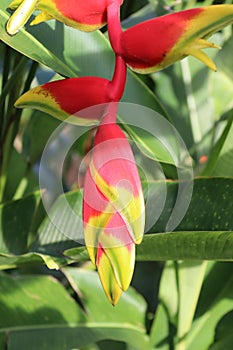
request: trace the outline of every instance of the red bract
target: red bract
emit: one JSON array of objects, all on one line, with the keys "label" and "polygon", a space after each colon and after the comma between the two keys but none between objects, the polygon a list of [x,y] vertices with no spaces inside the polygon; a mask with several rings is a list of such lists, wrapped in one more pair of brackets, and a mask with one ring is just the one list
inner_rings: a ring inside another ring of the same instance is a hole
[{"label": "red bract", "polygon": [[83,31],[93,31],[105,25],[107,21],[107,9],[110,4],[115,3],[119,8],[124,0],[71,0],[67,1],[63,0],[14,0],[9,5],[9,9],[16,10],[10,19],[7,25],[7,30],[9,34],[14,35],[19,31],[28,20],[34,11],[37,10],[41,11],[31,23],[31,25],[38,24],[53,18],[66,24],[67,25]]},{"label": "red bract", "polygon": [[[49,114],[60,120],[64,120],[71,116],[75,117],[74,123],[82,125],[94,124],[98,123],[103,115],[106,106],[102,104],[118,101],[123,94],[126,76],[126,67],[122,58],[118,56],[116,59],[115,69],[112,81],[98,77],[90,77],[70,78],[47,83],[34,88],[23,95],[16,101],[15,106],[21,108],[34,108],[40,110]],[[89,107],[93,107],[97,107],[86,110]]]},{"label": "red bract", "polygon": [[56,118],[62,120],[64,120],[71,116],[76,117],[75,123],[83,125],[98,123],[103,113],[103,109],[97,107],[92,115],[92,110],[88,111],[81,111],[84,109],[100,104],[104,104],[112,101],[108,94],[108,87],[110,82],[106,79],[95,77],[81,77],[79,78],[71,78],[52,82],[36,87],[22,95],[16,102],[15,106],[22,108],[34,108],[50,114]]},{"label": "red bract", "polygon": [[68,18],[75,22],[80,23],[80,29],[87,30],[94,30],[102,26],[107,23],[107,8],[109,4],[114,3],[118,4],[120,6],[124,0],[114,0],[116,1],[110,0],[71,0],[67,1],[61,0],[52,0],[54,3],[58,12],[60,12],[63,16]]},{"label": "red bract", "polygon": [[212,47],[219,48],[218,46],[207,41],[206,38],[225,26],[233,22],[233,5],[216,5],[207,7],[192,9],[170,14],[146,21],[134,26],[123,32],[121,35],[119,52],[130,67],[134,70],[140,73],[148,73],[160,70],[189,55],[196,57],[212,69],[216,70],[214,63],[201,49]]}]

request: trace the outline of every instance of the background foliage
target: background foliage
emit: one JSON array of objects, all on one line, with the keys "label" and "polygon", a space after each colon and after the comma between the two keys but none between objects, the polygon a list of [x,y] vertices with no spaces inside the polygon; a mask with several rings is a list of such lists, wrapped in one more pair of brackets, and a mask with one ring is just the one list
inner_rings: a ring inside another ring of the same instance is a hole
[{"label": "background foliage", "polygon": [[[38,167],[41,155],[49,137],[59,124],[57,120],[40,112],[29,110],[16,110],[13,105],[18,96],[34,85],[63,77],[94,75],[111,78],[114,60],[105,32],[82,33],[52,21],[33,27],[27,27],[12,38],[5,33],[5,24],[9,15],[6,8],[10,1],[2,0],[0,6],[0,97],[0,157],[1,163],[0,194],[1,198],[0,219],[0,349],[60,350],[73,349],[91,350],[113,349],[206,350],[231,349],[233,342],[233,276],[232,271],[233,249],[233,169],[232,165],[233,159],[233,64],[232,57],[233,43],[232,28],[228,27],[215,35],[214,41],[222,46],[222,51],[209,51],[218,67],[218,73],[213,73],[192,57],[181,61],[161,72],[147,76],[138,76],[129,71],[123,101],[135,103],[152,108],[170,121],[179,132],[192,157],[195,176],[192,199],[187,213],[173,233],[165,233],[166,225],[176,199],[178,183],[177,176],[166,152],[155,147],[154,141],[138,131],[126,126],[129,137],[137,141],[141,150],[149,150],[151,159],[159,159],[166,178],[167,195],[164,208],[157,222],[146,235],[142,243],[137,249],[137,262],[132,286],[115,308],[108,304],[100,285],[97,275],[90,264],[84,247],[61,234],[51,222],[44,210],[41,202],[38,182]],[[209,0],[203,2],[183,1],[176,3],[169,1],[125,1],[122,10],[123,27],[128,27],[150,17],[167,13],[170,9],[177,10],[212,4]],[[80,212],[81,204],[81,195],[74,183],[71,168],[77,166],[84,152],[86,139],[72,149],[64,176],[68,191],[66,197],[71,207]],[[63,199],[50,198],[53,203],[50,215],[61,219],[68,231],[74,229],[68,212],[63,206]],[[164,185],[164,181],[155,181],[156,173],[150,183],[156,196]],[[52,156],[57,156],[62,148],[62,139]],[[52,183],[54,179],[47,171],[45,175]],[[81,227],[76,226],[75,230],[79,232]],[[157,211],[153,205],[150,210]]]}]

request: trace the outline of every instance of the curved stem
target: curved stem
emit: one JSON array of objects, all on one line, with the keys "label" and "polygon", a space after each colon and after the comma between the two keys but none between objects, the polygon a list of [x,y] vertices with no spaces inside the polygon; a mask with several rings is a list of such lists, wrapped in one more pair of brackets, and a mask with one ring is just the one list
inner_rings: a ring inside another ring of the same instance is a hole
[{"label": "curved stem", "polygon": [[112,102],[108,106],[105,117],[104,116],[103,123],[115,123],[117,114],[118,103],[113,102],[119,102],[124,92],[127,71],[126,66],[124,59],[120,56],[121,37],[122,31],[120,19],[120,7],[122,2],[121,0],[115,1],[110,0],[107,10],[107,19],[109,39],[113,50],[115,53],[115,68],[114,73],[112,79],[109,83],[108,89],[108,93],[109,97]]},{"label": "curved stem", "polygon": [[112,102],[109,103],[106,110],[106,114],[104,118],[104,123],[115,123],[117,114],[118,104],[124,92],[125,85],[126,81],[126,74],[127,72],[126,65],[122,57],[118,55],[116,55],[115,66],[115,68],[113,76],[112,81],[109,82],[108,89],[108,93],[109,97]]},{"label": "curved stem", "polygon": [[122,31],[120,19],[120,11],[121,1],[116,2],[115,0],[114,2],[109,4],[107,10],[107,20],[109,39],[112,47],[115,53],[118,54],[120,53],[120,40]]},{"label": "curved stem", "polygon": [[121,56],[117,55],[116,54],[115,67],[115,68],[112,80],[109,83],[109,96],[112,101],[119,101],[121,98],[123,94],[125,86],[126,80],[126,75],[127,71],[126,69],[126,65],[123,58]]}]

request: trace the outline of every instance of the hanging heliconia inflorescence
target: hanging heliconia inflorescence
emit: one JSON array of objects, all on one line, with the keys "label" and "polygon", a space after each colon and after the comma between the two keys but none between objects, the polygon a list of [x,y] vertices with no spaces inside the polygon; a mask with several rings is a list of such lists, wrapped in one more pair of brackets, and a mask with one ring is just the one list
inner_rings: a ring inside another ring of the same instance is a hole
[{"label": "hanging heliconia inflorescence", "polygon": [[[70,78],[44,84],[27,92],[16,101],[15,106],[19,108],[34,108],[48,113],[62,121],[72,117],[77,125],[99,125],[96,134],[90,164],[86,174],[83,199],[83,224],[85,241],[90,258],[97,268],[104,291],[109,301],[114,305],[118,302],[122,292],[128,288],[133,274],[135,261],[135,245],[142,241],[145,223],[145,209],[142,189],[137,168],[132,151],[124,133],[116,123],[117,105],[123,95],[126,79],[126,65],[138,73],[149,73],[158,71],[189,55],[196,57],[210,68],[216,70],[215,64],[201,49],[208,48],[220,48],[216,45],[206,40],[209,36],[233,22],[233,5],[217,5],[181,11],[152,19],[136,25],[124,31],[121,30],[120,14],[121,0],[14,0],[8,7],[14,11],[8,22],[7,30],[10,35],[16,34],[27,22],[35,10],[40,11],[30,24],[33,25],[53,18],[81,31],[94,31],[107,23],[110,43],[115,54],[115,69],[112,80],[96,77]],[[94,109],[96,114],[84,112],[86,108],[99,105],[104,107]]]}]

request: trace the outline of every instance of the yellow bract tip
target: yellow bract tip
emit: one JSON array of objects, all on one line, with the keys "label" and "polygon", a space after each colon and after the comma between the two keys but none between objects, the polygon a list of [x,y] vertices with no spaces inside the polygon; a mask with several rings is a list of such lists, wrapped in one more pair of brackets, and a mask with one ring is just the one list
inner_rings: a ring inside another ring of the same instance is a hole
[{"label": "yellow bract tip", "polygon": [[54,18],[46,12],[42,12],[38,14],[33,20],[30,24],[31,25],[36,25],[49,20]]},{"label": "yellow bract tip", "polygon": [[190,55],[194,57],[202,62],[212,70],[215,71],[217,71],[216,65],[215,64],[209,56],[205,53],[199,49],[197,49],[194,47],[189,47],[191,48],[187,48],[186,52],[185,52],[187,56]]},{"label": "yellow bract tip", "polygon": [[110,303],[114,306],[118,303],[120,298],[122,294],[122,290],[119,286],[115,278],[113,269],[109,260],[105,253],[104,252],[99,260],[99,263],[97,267],[101,282],[102,285],[105,293]]}]

